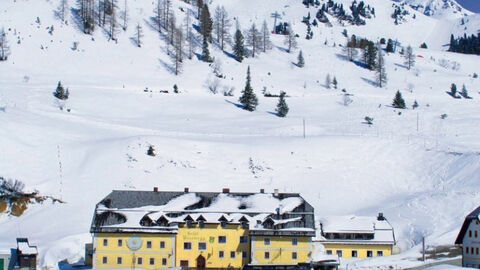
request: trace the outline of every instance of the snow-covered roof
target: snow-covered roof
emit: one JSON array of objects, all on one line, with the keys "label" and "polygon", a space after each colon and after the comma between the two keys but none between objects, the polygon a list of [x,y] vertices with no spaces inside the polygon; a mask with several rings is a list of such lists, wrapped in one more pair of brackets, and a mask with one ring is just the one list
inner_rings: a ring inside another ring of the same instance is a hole
[{"label": "snow-covered roof", "polygon": [[[96,214],[92,223],[91,232],[108,231],[140,230],[169,230],[174,233],[178,227],[172,227],[179,223],[191,222],[218,223],[224,222],[238,224],[246,222],[251,230],[263,231],[272,229],[287,232],[296,231],[314,235],[314,220],[313,209],[299,194],[291,193],[234,193],[226,192],[222,193],[208,192],[179,192],[113,191],[96,206]],[[268,224],[273,226],[263,226]]]},{"label": "snow-covered roof", "polygon": [[38,251],[36,246],[30,246],[28,242],[28,240],[24,239],[19,239],[21,240],[17,240],[17,249],[24,255],[34,255],[38,254]]},{"label": "snow-covered roof", "polygon": [[[318,231],[316,240],[320,241],[337,242],[353,241],[356,242],[376,242],[395,243],[394,229],[385,217],[379,218],[375,216],[351,216],[334,216],[322,219],[318,221],[319,225],[317,228],[322,231]],[[370,235],[370,237],[366,239],[345,239],[341,238],[337,239],[328,239],[324,236],[328,234],[341,234],[348,235],[361,234]]]}]

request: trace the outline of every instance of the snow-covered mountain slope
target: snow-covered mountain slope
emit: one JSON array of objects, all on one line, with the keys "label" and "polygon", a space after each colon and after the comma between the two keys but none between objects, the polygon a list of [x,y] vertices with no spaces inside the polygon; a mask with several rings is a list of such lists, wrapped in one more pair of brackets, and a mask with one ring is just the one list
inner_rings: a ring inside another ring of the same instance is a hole
[{"label": "snow-covered mountain slope", "polygon": [[428,16],[441,17],[447,16],[451,17],[460,18],[464,16],[470,15],[473,13],[465,9],[454,0],[403,0],[403,2],[407,4]]},{"label": "snow-covered mountain slope", "polygon": [[[230,57],[231,47],[223,54],[216,45],[209,46],[213,56],[222,63],[223,79],[218,79],[220,90],[235,88],[233,98],[211,93],[206,86],[215,80],[211,66],[196,59],[185,60],[183,73],[176,77],[171,72],[165,42],[151,26],[154,6],[154,1],[129,0],[129,28],[119,33],[118,42],[109,41],[105,30],[98,27],[92,36],[83,34],[71,15],[68,25],[62,25],[53,14],[59,1],[36,1],[18,0],[1,3],[0,25],[5,27],[12,51],[8,61],[0,62],[0,171],[2,177],[22,180],[29,191],[35,190],[65,200],[65,204],[32,205],[20,218],[0,214],[0,231],[9,233],[0,235],[0,250],[13,246],[15,237],[26,236],[41,249],[40,266],[56,268],[59,259],[79,260],[83,255],[83,244],[91,239],[88,232],[95,204],[113,189],[150,189],[154,186],[167,190],[179,190],[188,185],[192,191],[218,190],[228,186],[234,191],[254,191],[262,188],[301,193],[314,206],[317,217],[340,215],[375,215],[382,211],[394,226],[399,245],[404,250],[413,249],[396,257],[400,263],[407,257],[414,261],[421,235],[432,245],[452,243],[465,215],[480,203],[480,141],[480,80],[471,76],[479,72],[479,56],[447,53],[442,45],[450,39],[449,29],[462,30],[453,23],[425,15],[408,7],[411,18],[396,26],[391,17],[394,1],[366,1],[376,9],[376,17],[368,20],[366,26],[347,26],[333,20],[332,27],[321,25],[313,28],[313,40],[305,40],[306,26],[300,21],[309,11],[314,15],[315,8],[305,8],[299,0],[273,0],[211,1],[210,10],[222,4],[245,30],[254,22],[259,26],[266,17],[269,26],[274,26],[270,13],[278,11],[300,36],[298,42],[306,61],[305,69],[294,66],[298,50],[291,54],[286,53],[282,35],[272,35],[273,49],[239,63]],[[345,44],[344,28],[351,34],[376,40],[382,37],[396,39],[404,45],[413,44],[417,65],[411,70],[406,69],[399,53],[386,55],[387,87],[379,88],[374,85],[375,73],[362,67],[360,55],[355,63],[346,61],[340,44]],[[244,86],[247,66],[252,68],[252,83],[261,104],[254,113],[237,108],[238,98]],[[261,96],[264,88],[273,95],[286,90],[291,113],[284,119],[274,115],[277,99]],[[452,83],[466,86],[473,99],[454,99],[445,93]],[[70,98],[64,102],[57,101],[52,94],[59,79],[71,90]],[[195,8],[182,1],[173,1],[178,25],[187,12],[195,12]],[[408,110],[394,110],[390,105],[397,89],[401,91],[408,105]],[[138,48],[132,41],[136,22],[144,27],[144,47]],[[327,89],[324,84],[327,73],[339,81],[339,89]],[[342,89],[352,94],[353,104],[344,107]],[[154,145],[157,157],[146,156],[148,145]],[[372,127],[363,123],[366,115],[374,118]],[[180,87],[180,95],[171,92],[174,83]],[[423,41],[430,45],[428,50],[417,48]],[[368,261],[370,265],[390,263],[383,261]],[[71,14],[79,7],[71,0]],[[415,100],[421,106],[411,109]],[[303,120],[307,135],[303,139]],[[74,41],[79,45],[77,50],[72,49]],[[352,2],[339,0],[347,6]],[[53,24],[53,34],[48,33]]]}]

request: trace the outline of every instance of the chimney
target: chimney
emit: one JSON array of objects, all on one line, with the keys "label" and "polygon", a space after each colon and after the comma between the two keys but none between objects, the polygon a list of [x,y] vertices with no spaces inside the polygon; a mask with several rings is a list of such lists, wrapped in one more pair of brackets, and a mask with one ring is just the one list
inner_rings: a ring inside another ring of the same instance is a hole
[{"label": "chimney", "polygon": [[223,188],[222,192],[225,193],[230,193],[230,189],[228,188]]},{"label": "chimney", "polygon": [[279,189],[274,189],[274,196],[277,197],[279,196]]},{"label": "chimney", "polygon": [[153,190],[154,192],[158,192],[158,187],[154,187]]},{"label": "chimney", "polygon": [[184,190],[185,193],[188,193],[189,191],[189,187],[185,187]]},{"label": "chimney", "polygon": [[383,213],[379,213],[377,219],[379,221],[384,221],[385,220],[385,216],[384,218]]},{"label": "chimney", "polygon": [[262,189],[260,189],[260,193],[265,193],[265,191],[262,187]]}]

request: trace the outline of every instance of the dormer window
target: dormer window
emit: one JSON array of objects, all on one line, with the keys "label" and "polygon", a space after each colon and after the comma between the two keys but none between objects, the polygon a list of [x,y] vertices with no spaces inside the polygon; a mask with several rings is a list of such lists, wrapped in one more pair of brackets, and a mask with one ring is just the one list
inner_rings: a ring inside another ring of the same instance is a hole
[{"label": "dormer window", "polygon": [[188,221],[187,219],[186,224],[188,228],[192,228],[193,226],[193,222],[189,220]]},{"label": "dormer window", "polygon": [[226,217],[222,215],[218,220],[219,222],[220,220],[220,224],[221,228],[226,228],[228,220],[225,218]]},{"label": "dormer window", "polygon": [[242,216],[239,220],[241,224],[241,227],[244,229],[248,229],[249,227],[249,220],[244,216]]},{"label": "dormer window", "polygon": [[164,216],[163,215],[157,220],[157,224],[160,226],[166,227],[170,224],[169,223],[168,219]]},{"label": "dormer window", "polygon": [[203,221],[199,221],[199,226],[200,228],[204,228],[205,226],[205,222]]},{"label": "dormer window", "polygon": [[194,222],[193,218],[189,215],[186,215],[188,216],[184,218],[184,220],[186,224],[186,225],[188,228],[192,228],[193,226],[193,222]]}]

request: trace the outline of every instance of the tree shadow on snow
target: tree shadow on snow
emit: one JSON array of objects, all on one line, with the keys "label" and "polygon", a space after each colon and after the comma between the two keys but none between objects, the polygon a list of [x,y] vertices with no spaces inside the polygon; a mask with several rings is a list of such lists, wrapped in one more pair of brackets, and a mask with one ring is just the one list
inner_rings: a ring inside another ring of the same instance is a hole
[{"label": "tree shadow on snow", "polygon": [[233,105],[237,107],[237,108],[244,109],[244,106],[241,104],[233,102],[229,100],[225,99],[225,103],[226,102]]},{"label": "tree shadow on snow", "polygon": [[276,112],[267,111],[267,113],[275,116],[279,117],[278,113]]},{"label": "tree shadow on snow", "polygon": [[354,60],[350,61],[347,56],[340,54],[336,54],[336,57],[342,60],[354,63],[355,65],[359,67],[364,68],[366,69],[367,67],[363,62],[356,60]]},{"label": "tree shadow on snow", "polygon": [[395,63],[395,67],[396,66],[407,69],[407,66],[402,64]]},{"label": "tree shadow on snow", "polygon": [[162,67],[172,74],[175,74],[175,70],[174,69],[170,64],[165,62],[161,59],[158,59],[159,62]]},{"label": "tree shadow on snow", "polygon": [[361,77],[362,80],[367,83],[371,85],[376,87],[377,86],[379,85],[374,81],[370,79],[363,77]]},{"label": "tree shadow on snow", "polygon": [[84,33],[84,29],[82,20],[81,18],[80,9],[72,8],[70,8],[70,12],[72,16],[72,24],[76,30],[82,33]]}]

